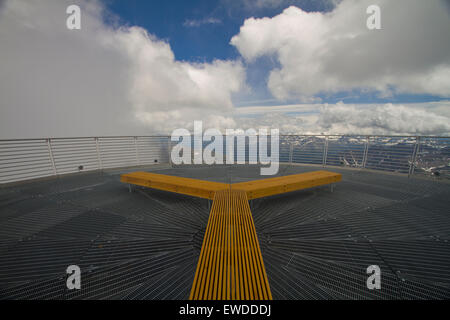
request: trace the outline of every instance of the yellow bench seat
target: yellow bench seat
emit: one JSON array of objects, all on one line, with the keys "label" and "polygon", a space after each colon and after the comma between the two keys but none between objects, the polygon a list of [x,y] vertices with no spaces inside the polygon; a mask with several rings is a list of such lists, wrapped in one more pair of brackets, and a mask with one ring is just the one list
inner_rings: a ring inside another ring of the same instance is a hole
[{"label": "yellow bench seat", "polygon": [[245,191],[249,200],[295,191],[334,183],[338,182],[342,180],[342,175],[340,174],[327,171],[316,171],[312,172],[298,174],[251,181],[233,184],[231,189]]},{"label": "yellow bench seat", "polygon": [[228,184],[181,177],[172,176],[146,172],[134,172],[121,175],[120,182],[166,191],[213,200],[216,191],[229,188]]}]

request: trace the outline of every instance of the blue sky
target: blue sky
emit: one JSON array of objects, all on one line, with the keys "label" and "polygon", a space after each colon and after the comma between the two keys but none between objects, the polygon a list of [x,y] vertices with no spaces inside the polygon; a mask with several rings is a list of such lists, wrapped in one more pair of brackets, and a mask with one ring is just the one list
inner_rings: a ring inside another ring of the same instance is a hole
[{"label": "blue sky", "polygon": [[[252,17],[259,18],[276,16],[291,5],[297,6],[308,12],[318,11],[323,12],[329,11],[333,6],[330,0],[282,0],[277,4],[272,5],[252,6],[251,2],[235,0],[191,0],[187,1],[177,0],[170,1],[158,0],[147,1],[143,0],[109,0],[104,3],[115,14],[120,17],[122,23],[133,25],[145,28],[148,32],[169,43],[177,60],[193,62],[210,62],[216,59],[227,60],[239,59],[240,55],[237,49],[229,43],[231,38],[238,33],[245,19]],[[246,65],[247,79],[247,84],[252,87],[252,93],[242,93],[233,96],[233,101],[236,106],[267,105],[278,104],[267,89],[267,78],[271,69],[278,66],[276,59],[263,57],[252,63]],[[336,97],[323,97],[324,101],[332,103],[343,100],[338,94]],[[285,100],[283,104],[297,103],[297,100]],[[343,101],[356,102],[356,99],[344,99]],[[192,21],[196,25],[189,25]]]},{"label": "blue sky", "polygon": [[[194,1],[130,0],[0,0],[0,43],[7,43],[0,51],[0,135],[13,138],[22,137],[168,134],[176,128],[190,128],[195,121],[201,120],[211,128],[278,128],[285,134],[448,134],[450,129],[450,13],[447,0],[201,0]],[[75,3],[81,7],[81,29],[75,30],[66,27],[67,8]],[[380,7],[382,28],[374,31],[367,27],[367,8],[375,3]]]},{"label": "blue sky", "polygon": [[[330,12],[334,7],[333,2],[329,0],[287,0],[261,1],[262,5],[254,5],[259,0],[191,0],[187,1],[179,0],[166,1],[162,0],[106,0],[105,3],[109,10],[119,17],[123,24],[145,28],[148,32],[169,43],[177,60],[192,62],[210,62],[216,59],[227,60],[240,59],[240,54],[236,48],[230,44],[231,38],[238,33],[245,20],[251,17],[259,18],[276,16],[291,5],[296,6],[307,12]],[[290,104],[299,103],[298,99],[289,99],[282,101],[276,101],[267,88],[267,79],[271,70],[278,65],[278,61],[272,57],[262,57],[251,63],[246,63],[247,83],[252,89],[252,93],[242,93],[233,96],[233,102],[236,107],[257,105]],[[383,97],[374,92],[363,92],[358,89],[351,92],[346,92],[322,94],[317,95],[323,103],[336,103],[340,101],[347,103],[417,103],[446,100],[439,96],[427,94],[397,94],[387,97]]]},{"label": "blue sky", "polygon": [[[248,17],[271,17],[281,13],[289,5],[301,6],[304,11],[326,11],[332,5],[325,1],[300,1],[296,0],[281,1],[280,5],[257,7],[250,8],[238,0],[183,0],[173,0],[169,1],[159,0],[148,1],[144,0],[106,0],[106,4],[110,10],[116,14],[126,23],[142,27],[159,38],[167,40],[170,44],[178,60],[193,61],[205,61],[209,62],[215,59],[234,59],[240,56],[238,51],[228,43],[234,35],[238,34],[241,26]],[[202,22],[208,19],[214,19],[215,23],[205,23],[198,26],[189,26],[188,21]]]}]

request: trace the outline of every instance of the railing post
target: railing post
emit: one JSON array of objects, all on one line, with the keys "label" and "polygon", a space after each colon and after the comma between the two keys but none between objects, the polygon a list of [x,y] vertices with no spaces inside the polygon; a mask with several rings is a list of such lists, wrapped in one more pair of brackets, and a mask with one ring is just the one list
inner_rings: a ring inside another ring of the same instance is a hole
[{"label": "railing post", "polygon": [[140,165],[140,161],[138,149],[138,145],[137,141],[138,137],[135,136],[134,139],[135,150],[136,156],[136,162],[138,166]]},{"label": "railing post", "polygon": [[49,138],[47,139],[46,140],[49,154],[49,158],[50,158],[54,173],[55,176],[57,176],[57,170],[54,159],[51,144],[51,139]]},{"label": "railing post", "polygon": [[370,136],[367,136],[366,139],[364,151],[363,158],[362,168],[366,168],[367,161],[368,157],[368,152]]},{"label": "railing post", "polygon": [[171,151],[172,147],[171,146],[171,138],[172,137],[168,136],[168,159],[169,165],[172,167],[173,166],[171,156]]},{"label": "railing post", "polygon": [[324,168],[326,165],[327,160],[328,146],[328,138],[326,135],[324,143],[323,156],[323,162],[322,164]]},{"label": "railing post", "polygon": [[294,147],[293,143],[290,143],[289,158],[289,164],[292,165],[293,159],[293,151]]},{"label": "railing post", "polygon": [[102,170],[102,163],[100,154],[99,141],[98,137],[95,137],[94,140],[95,140],[96,148],[97,158],[98,162],[98,166],[99,170]]},{"label": "railing post", "polygon": [[409,177],[414,174],[416,162],[417,160],[417,155],[419,151],[420,145],[420,136],[417,136],[413,151],[412,159],[410,163],[410,169],[409,167],[408,177]]}]

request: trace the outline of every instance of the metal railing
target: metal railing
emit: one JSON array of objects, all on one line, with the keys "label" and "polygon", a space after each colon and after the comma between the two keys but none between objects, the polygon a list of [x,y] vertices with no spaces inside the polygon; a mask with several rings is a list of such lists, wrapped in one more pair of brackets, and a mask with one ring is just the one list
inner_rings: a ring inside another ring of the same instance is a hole
[{"label": "metal railing", "polygon": [[7,140],[0,140],[0,183],[6,183],[18,181],[79,172],[125,167],[146,165],[158,163],[169,163],[168,137],[160,136],[150,136],[142,137],[130,136],[128,137],[102,137],[68,138],[27,139]]},{"label": "metal railing", "polygon": [[410,175],[417,174],[425,174],[449,176],[450,172],[450,137],[400,136],[324,136],[281,136],[280,144],[287,144],[291,148],[283,148],[290,151],[284,158],[290,158],[290,163],[306,163],[327,166],[340,166],[396,172]]},{"label": "metal railing", "polygon": [[[18,181],[78,172],[164,163],[170,163],[169,151],[174,144],[168,136],[120,136],[118,137],[88,137],[0,140],[0,184]],[[450,137],[370,136],[309,135],[282,135],[280,139],[279,159],[281,163],[300,164],[308,164],[324,166],[337,166],[388,171],[411,175],[423,174],[450,177]],[[249,156],[244,152],[246,162]],[[224,151],[228,150],[224,144]]]}]

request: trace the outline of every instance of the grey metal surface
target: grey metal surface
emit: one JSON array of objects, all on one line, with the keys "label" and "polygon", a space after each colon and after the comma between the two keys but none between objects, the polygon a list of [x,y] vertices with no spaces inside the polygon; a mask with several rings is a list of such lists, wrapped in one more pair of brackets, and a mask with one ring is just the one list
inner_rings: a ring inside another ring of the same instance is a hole
[{"label": "grey metal surface", "polygon": [[[335,187],[332,194],[327,187],[254,201],[252,211],[274,299],[450,299],[450,277],[448,273],[450,266],[450,184],[429,180],[411,179],[398,175],[381,174],[355,170],[343,170],[343,181]],[[366,270],[369,265],[378,265],[381,269],[381,290],[368,290],[366,284],[367,277]],[[297,172],[298,168],[289,168],[285,174]]]},{"label": "grey metal surface", "polygon": [[[120,170],[102,173],[86,173],[54,179],[0,188],[0,299],[187,299],[192,282],[209,214],[209,201],[169,193],[138,188],[132,193],[119,180]],[[328,186],[252,201],[251,207],[272,292],[274,299],[450,299],[450,199],[450,184],[444,180],[413,178],[398,174],[386,174],[365,170],[328,168],[343,174],[343,180],[331,192]],[[157,164],[148,169],[162,173],[231,183],[261,178],[258,166],[181,166],[174,168]],[[72,264],[80,265],[82,273],[81,291],[66,290],[66,267]],[[366,267],[374,264],[381,266],[382,291],[369,291],[366,286]],[[322,169],[314,166],[281,166],[279,176]]]},{"label": "grey metal surface", "polygon": [[[137,190],[130,194],[127,186],[120,183],[118,173],[92,173],[16,186],[0,190],[0,297],[4,299],[187,299],[192,282],[209,212],[207,201],[153,190]],[[66,268],[71,264],[80,265],[82,283],[80,291],[66,290]]]}]

